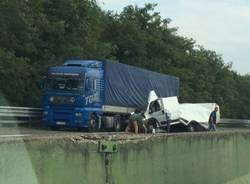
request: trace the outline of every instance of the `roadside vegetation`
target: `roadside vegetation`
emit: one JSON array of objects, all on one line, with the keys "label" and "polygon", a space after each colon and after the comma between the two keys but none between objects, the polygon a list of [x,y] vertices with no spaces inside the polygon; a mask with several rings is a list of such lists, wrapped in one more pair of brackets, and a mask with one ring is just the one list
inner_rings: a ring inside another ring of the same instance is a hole
[{"label": "roadside vegetation", "polygon": [[250,118],[250,75],[242,76],[231,69],[231,65],[225,63],[220,55],[197,44],[195,40],[178,35],[177,28],[168,27],[171,20],[162,18],[160,14],[154,10],[156,5],[148,4],[143,7],[128,6],[119,14],[102,10],[95,1],[83,0],[28,0],[24,1],[16,0],[0,0],[0,105],[4,105],[8,100],[8,105],[23,106],[41,106],[41,94],[36,86],[36,81],[43,76],[49,66],[61,64],[66,59],[105,59],[128,64],[171,75],[180,76],[180,102],[215,102],[220,105],[222,116],[230,118]]}]

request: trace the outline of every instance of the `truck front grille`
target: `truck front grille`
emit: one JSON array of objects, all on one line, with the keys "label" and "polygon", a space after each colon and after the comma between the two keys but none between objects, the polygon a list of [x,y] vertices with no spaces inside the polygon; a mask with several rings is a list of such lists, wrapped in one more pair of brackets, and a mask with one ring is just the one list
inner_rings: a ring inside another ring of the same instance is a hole
[{"label": "truck front grille", "polygon": [[73,97],[67,96],[54,96],[53,99],[54,97],[53,101],[50,101],[51,105],[71,105],[75,103],[71,101],[71,98]]}]

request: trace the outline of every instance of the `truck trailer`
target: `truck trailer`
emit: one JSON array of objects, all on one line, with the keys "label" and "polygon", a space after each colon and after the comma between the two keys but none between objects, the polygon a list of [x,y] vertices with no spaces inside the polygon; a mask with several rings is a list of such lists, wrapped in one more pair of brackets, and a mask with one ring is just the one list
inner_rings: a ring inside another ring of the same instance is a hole
[{"label": "truck trailer", "polygon": [[146,109],[147,105],[147,98],[150,91],[154,90],[158,96],[170,97],[179,95],[179,78],[177,77],[158,73],[132,66],[124,64],[106,61],[92,60],[68,60],[61,66],[55,66],[49,68],[43,84],[43,122],[48,126],[54,129],[59,127],[84,128],[94,131],[99,129],[121,131],[124,127],[125,120],[135,108]]}]

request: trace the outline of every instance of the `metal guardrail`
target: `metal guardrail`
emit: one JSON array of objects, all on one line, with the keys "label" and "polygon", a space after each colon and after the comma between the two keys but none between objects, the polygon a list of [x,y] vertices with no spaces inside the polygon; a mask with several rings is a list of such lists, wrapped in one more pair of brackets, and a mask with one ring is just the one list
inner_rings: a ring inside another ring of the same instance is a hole
[{"label": "metal guardrail", "polygon": [[0,124],[20,124],[33,123],[41,121],[42,117],[42,109],[40,108],[19,107],[1,106],[0,106]]},{"label": "metal guardrail", "polygon": [[[42,116],[42,108],[21,107],[2,106],[0,106],[0,124],[29,124],[34,123],[41,122]],[[250,127],[250,120],[242,119],[221,119],[219,125],[218,123],[219,126],[228,127]]]},{"label": "metal guardrail", "polygon": [[242,119],[221,119],[220,123],[218,123],[219,126],[232,127],[250,127],[250,120]]}]

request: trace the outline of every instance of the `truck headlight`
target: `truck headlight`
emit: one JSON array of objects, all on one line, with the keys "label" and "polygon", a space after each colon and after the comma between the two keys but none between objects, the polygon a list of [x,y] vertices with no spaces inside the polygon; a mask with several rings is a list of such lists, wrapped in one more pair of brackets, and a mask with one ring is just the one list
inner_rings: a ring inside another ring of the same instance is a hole
[{"label": "truck headlight", "polygon": [[71,103],[74,103],[75,102],[75,98],[73,97],[71,97],[70,100]]},{"label": "truck headlight", "polygon": [[54,97],[52,95],[49,99],[50,102],[53,102],[54,101]]}]

